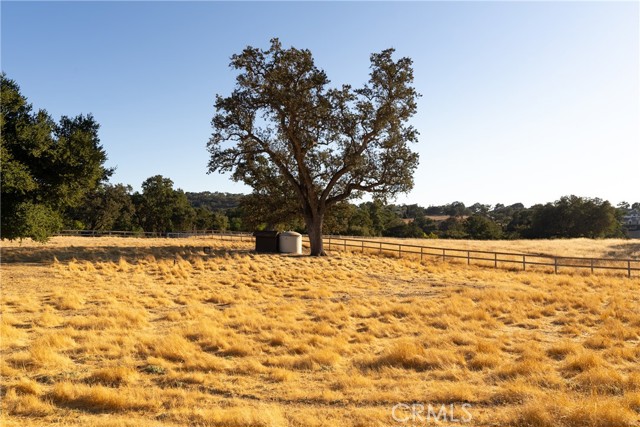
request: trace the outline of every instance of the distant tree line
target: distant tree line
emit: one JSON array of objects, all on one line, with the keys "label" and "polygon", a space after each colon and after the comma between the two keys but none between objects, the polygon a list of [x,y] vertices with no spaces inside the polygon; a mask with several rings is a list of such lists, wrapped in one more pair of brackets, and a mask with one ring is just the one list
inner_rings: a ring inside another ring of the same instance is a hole
[{"label": "distant tree line", "polygon": [[625,237],[625,232],[621,220],[623,216],[634,210],[640,211],[640,203],[629,204],[623,203],[614,208],[608,201],[574,196],[566,196],[552,203],[540,204],[527,208],[520,203],[507,206],[500,204],[493,206],[477,203],[467,208],[462,202],[454,202],[448,205],[423,207],[417,204],[407,205],[385,205],[380,202],[369,202],[358,205],[345,204],[332,211],[326,225],[325,232],[329,234],[425,238],[466,239],[479,239],[483,240],[506,239],[575,238],[579,237],[596,238]]},{"label": "distant tree line", "polygon": [[[370,201],[359,204],[341,203],[329,211],[324,226],[324,234],[330,234],[373,237],[378,236],[412,238],[475,239],[487,240],[508,239],[574,238],[578,237],[597,238],[624,237],[625,233],[621,220],[624,215],[635,210],[640,211],[640,203],[629,204],[623,203],[615,208],[606,200],[568,196],[554,202],[526,207],[520,203],[507,206],[500,204],[493,206],[477,204],[467,207],[461,201],[439,206],[401,205],[385,204],[380,201]],[[172,180],[155,175],[143,182],[141,192],[132,192],[130,186],[102,184],[86,196],[85,201],[78,209],[71,211],[68,219],[73,227],[97,230],[120,230],[164,232],[209,229],[243,231],[253,231],[257,229],[290,229],[304,232],[304,220],[283,208],[282,212],[269,210],[268,204],[252,195],[204,192],[200,193],[185,193],[179,189],[174,189]]]},{"label": "distant tree line", "polygon": [[[161,233],[207,229],[245,231],[260,229],[289,229],[305,231],[305,222],[295,204],[295,199],[272,198],[258,191],[248,195],[214,192],[186,192],[175,188],[172,179],[158,175],[150,177],[142,183],[140,192],[134,192],[130,185],[108,183],[113,170],[105,167],[107,156],[98,137],[99,125],[92,116],[63,117],[55,122],[45,110],[35,111],[20,93],[18,84],[1,74],[0,150],[1,160],[1,218],[0,237],[9,239],[32,238],[41,242],[63,228],[98,230],[148,231]],[[615,208],[606,200],[567,196],[554,202],[526,207],[520,203],[507,206],[500,204],[494,206],[477,203],[467,207],[462,201],[439,206],[402,205],[386,204],[378,200],[356,204],[341,202],[333,205],[324,218],[323,233],[328,234],[424,238],[468,239],[570,238],[577,237],[600,238],[625,236],[622,218],[640,210],[640,203],[621,203]]]}]

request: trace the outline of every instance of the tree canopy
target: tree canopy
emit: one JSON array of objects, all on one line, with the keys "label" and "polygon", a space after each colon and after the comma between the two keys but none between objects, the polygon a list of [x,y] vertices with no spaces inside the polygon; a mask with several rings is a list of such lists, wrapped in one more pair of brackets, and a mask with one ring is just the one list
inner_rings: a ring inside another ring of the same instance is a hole
[{"label": "tree canopy", "polygon": [[184,192],[180,189],[176,190],[173,187],[173,181],[160,175],[156,175],[145,180],[142,184],[142,194],[136,195],[138,221],[143,224],[143,228],[148,231],[164,233],[171,231],[183,231],[192,229],[196,219],[196,212],[190,204]]},{"label": "tree canopy", "polygon": [[409,144],[417,141],[417,131],[406,122],[416,113],[418,95],[413,86],[412,60],[408,58],[393,59],[393,48],[370,55],[370,74],[368,83],[357,90],[346,84],[333,88],[325,72],[317,67],[309,50],[293,48],[284,49],[278,39],[272,39],[270,48],[266,50],[250,47],[232,56],[230,67],[238,71],[235,88],[230,96],[217,95],[215,105],[216,113],[211,121],[214,131],[208,143],[210,158],[208,172],[232,172],[233,179],[246,183],[257,193],[281,200],[293,198],[305,220],[313,255],[322,255],[322,227],[326,211],[337,203],[359,197],[366,191],[382,198],[410,190],[413,185],[413,173],[418,163],[418,155],[410,149]]},{"label": "tree canopy", "polygon": [[42,242],[62,227],[66,210],[77,207],[83,202],[85,194],[91,191],[112,174],[113,170],[104,167],[107,157],[98,137],[99,125],[91,115],[79,115],[74,118],[63,116],[57,124],[44,109],[33,113],[31,104],[21,94],[18,84],[3,73],[0,77],[1,102],[0,113],[1,200],[2,216],[1,237],[10,239],[30,237]]}]

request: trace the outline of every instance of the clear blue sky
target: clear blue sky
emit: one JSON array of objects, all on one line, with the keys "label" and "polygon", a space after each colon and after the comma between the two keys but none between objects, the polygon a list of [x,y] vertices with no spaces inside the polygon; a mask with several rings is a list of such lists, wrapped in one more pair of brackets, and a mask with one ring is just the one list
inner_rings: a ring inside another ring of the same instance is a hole
[{"label": "clear blue sky", "polygon": [[442,204],[453,201],[531,205],[571,194],[608,199],[613,203],[640,201],[640,133],[639,2],[491,2],[351,3],[269,2],[1,2],[2,70],[19,83],[23,93],[36,108],[45,108],[55,117],[91,112],[101,125],[100,136],[109,157],[108,166],[118,166],[112,181],[131,184],[136,190],[147,177],[161,173],[185,191],[249,192],[248,188],[230,181],[226,175],[206,175],[207,143],[215,93],[230,94],[235,75],[228,67],[229,57],[249,45],[267,48],[270,37],[279,37],[284,45],[311,49],[318,64],[336,84],[362,85],[368,77],[369,54],[390,47],[414,60],[415,84],[422,97],[413,123],[422,134],[416,148],[422,158],[412,193],[398,198],[397,203]]}]

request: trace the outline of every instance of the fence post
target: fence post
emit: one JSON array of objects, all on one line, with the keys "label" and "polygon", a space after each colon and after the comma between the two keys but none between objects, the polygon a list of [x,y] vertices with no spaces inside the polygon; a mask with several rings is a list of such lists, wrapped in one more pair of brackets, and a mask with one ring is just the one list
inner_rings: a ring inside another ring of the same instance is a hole
[{"label": "fence post", "polygon": [[380,242],[379,245],[379,254],[381,254],[382,250],[382,242]]},{"label": "fence post", "polygon": [[399,259],[400,258],[402,257],[401,249],[401,245],[399,243],[398,248]]},{"label": "fence post", "polygon": [[446,248],[445,250],[443,247],[442,252],[443,261],[445,261],[445,254]]},{"label": "fence post", "polygon": [[420,250],[420,259],[422,262],[423,258],[423,249],[425,248],[421,247]]},{"label": "fence post", "polygon": [[526,257],[527,256],[523,255],[523,271],[526,271]]},{"label": "fence post", "polygon": [[591,274],[595,273],[594,272],[594,259],[592,259],[590,260],[591,270]]},{"label": "fence post", "polygon": [[467,264],[470,265],[470,251],[467,251]]},{"label": "fence post", "polygon": [[495,253],[494,254],[494,268],[497,268],[498,266],[498,262],[497,255],[499,254]]},{"label": "fence post", "polygon": [[558,258],[554,257],[554,271],[556,275],[558,271]]}]

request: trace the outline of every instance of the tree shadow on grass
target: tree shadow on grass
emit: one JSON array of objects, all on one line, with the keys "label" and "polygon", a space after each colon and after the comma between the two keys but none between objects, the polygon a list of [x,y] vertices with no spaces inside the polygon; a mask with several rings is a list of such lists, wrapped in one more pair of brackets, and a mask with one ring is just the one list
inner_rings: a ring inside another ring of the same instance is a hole
[{"label": "tree shadow on grass", "polygon": [[611,246],[610,250],[606,252],[606,257],[613,258],[620,258],[640,260],[640,242],[636,243],[627,243],[615,245]]},{"label": "tree shadow on grass", "polygon": [[72,260],[96,262],[117,262],[122,258],[131,263],[152,257],[158,260],[165,259],[187,258],[191,256],[223,256],[227,254],[251,253],[254,251],[247,249],[215,249],[205,245],[201,246],[128,246],[116,246],[74,247],[14,247],[1,249],[2,264],[30,263],[51,263],[56,259],[62,262],[67,262]]}]

